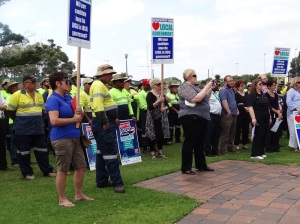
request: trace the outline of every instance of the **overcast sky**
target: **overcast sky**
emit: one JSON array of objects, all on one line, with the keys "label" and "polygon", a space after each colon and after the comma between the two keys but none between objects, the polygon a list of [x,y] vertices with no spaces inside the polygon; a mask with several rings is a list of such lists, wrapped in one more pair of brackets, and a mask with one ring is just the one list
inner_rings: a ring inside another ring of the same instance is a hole
[{"label": "overcast sky", "polygon": [[[127,71],[124,54],[128,53],[128,73],[136,79],[150,78],[152,68],[156,77],[160,77],[160,65],[151,65],[151,17],[174,18],[174,64],[168,64],[164,65],[165,77],[175,76],[181,79],[184,69],[191,68],[195,69],[199,80],[207,78],[209,69],[210,76],[219,74],[223,77],[228,74],[237,75],[271,72],[273,60],[273,52],[275,47],[282,47],[291,48],[291,60],[300,50],[299,38],[300,0],[163,0],[92,0],[91,49],[82,49],[81,72],[93,77],[98,66],[107,62],[113,66],[118,73]],[[67,46],[68,0],[12,0],[0,7],[0,21],[9,25],[12,31],[25,35],[34,34],[29,39],[31,43],[37,42],[44,42],[48,39],[54,39],[55,43],[60,46],[73,62],[77,62],[77,47]]]}]

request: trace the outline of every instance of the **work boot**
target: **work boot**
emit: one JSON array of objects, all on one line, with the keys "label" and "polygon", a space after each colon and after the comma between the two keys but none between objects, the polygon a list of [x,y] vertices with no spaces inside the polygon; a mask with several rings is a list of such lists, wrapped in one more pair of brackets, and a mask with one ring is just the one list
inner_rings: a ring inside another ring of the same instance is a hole
[{"label": "work boot", "polygon": [[125,193],[125,189],[124,189],[123,185],[119,185],[115,187],[114,186],[114,191],[117,193]]}]

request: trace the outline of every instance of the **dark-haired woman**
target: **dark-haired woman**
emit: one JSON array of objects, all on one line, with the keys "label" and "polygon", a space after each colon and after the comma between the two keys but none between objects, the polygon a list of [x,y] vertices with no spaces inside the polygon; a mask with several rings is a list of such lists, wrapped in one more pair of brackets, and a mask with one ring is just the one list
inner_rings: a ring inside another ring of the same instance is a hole
[{"label": "dark-haired woman", "polygon": [[51,144],[55,151],[57,166],[56,186],[59,198],[59,206],[71,207],[76,205],[68,200],[65,194],[66,177],[70,167],[71,162],[75,169],[74,177],[75,193],[75,201],[86,200],[93,200],[93,199],[83,194],[82,189],[85,168],[87,166],[80,141],[80,132],[79,128],[76,128],[76,123],[82,121],[83,113],[79,107],[76,110],[74,114],[71,103],[72,97],[68,94],[70,91],[70,82],[67,78],[67,74],[61,72],[50,74],[49,79],[53,92],[46,102],[45,106],[48,113],[51,125],[52,126],[50,136]]},{"label": "dark-haired woman", "polygon": [[[235,93],[235,97],[239,112],[238,117],[237,115],[236,129],[234,143],[237,152],[240,150],[239,145],[241,142],[243,146],[243,149],[248,149],[247,145],[249,140],[248,138],[249,130],[249,113],[247,105],[248,99],[248,93],[244,91],[245,83],[243,80],[237,80],[235,83],[235,87],[237,88],[237,92]],[[242,135],[242,139],[240,139],[241,134]]]},{"label": "dark-haired woman", "polygon": [[269,101],[265,94],[263,94],[262,89],[262,84],[261,80],[257,79],[252,82],[252,88],[248,98],[248,107],[251,118],[252,125],[255,129],[252,147],[251,152],[251,159],[262,159],[266,158],[265,151],[264,151],[266,144],[266,138],[268,130],[269,125],[271,122],[269,107]]},{"label": "dark-haired woman", "polygon": [[271,129],[274,125],[277,119],[282,120],[282,112],[281,107],[279,103],[279,97],[277,93],[274,91],[276,91],[277,83],[275,80],[271,79],[267,81],[268,93],[267,91],[266,95],[269,101],[270,107],[270,111],[272,122],[269,127],[269,130],[267,135],[266,150],[268,152],[280,152],[279,148],[280,130],[280,125],[276,132],[271,131]]}]

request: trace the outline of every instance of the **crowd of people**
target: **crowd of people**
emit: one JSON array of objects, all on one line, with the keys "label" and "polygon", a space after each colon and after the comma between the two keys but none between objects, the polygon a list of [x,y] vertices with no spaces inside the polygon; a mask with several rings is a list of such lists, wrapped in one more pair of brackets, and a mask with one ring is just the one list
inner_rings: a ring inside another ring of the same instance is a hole
[{"label": "crowd of people", "polygon": [[[8,79],[3,79],[0,100],[0,170],[7,170],[6,149],[10,152],[11,166],[19,166],[22,175],[28,180],[35,180],[30,157],[32,150],[36,158],[37,163],[44,176],[56,177],[56,186],[59,198],[59,205],[70,207],[75,205],[65,196],[66,178],[72,168],[74,172],[75,200],[94,200],[83,193],[84,172],[88,165],[84,149],[80,141],[81,132],[77,125],[82,122],[90,124],[97,144],[96,165],[96,186],[100,188],[113,187],[116,193],[125,193],[119,165],[116,132],[121,120],[132,119],[137,125],[140,147],[145,154],[149,154],[152,160],[159,158],[164,159],[169,158],[163,151],[163,145],[182,144],[182,157],[181,170],[183,174],[194,175],[193,166],[193,154],[195,162],[195,168],[199,171],[215,171],[206,164],[206,156],[217,156],[248,149],[251,135],[253,143],[249,154],[252,159],[263,159],[267,157],[266,152],[280,152],[279,140],[282,135],[282,130],[286,129],[290,136],[289,145],[295,152],[299,152],[294,126],[293,110],[300,112],[300,78],[296,77],[287,86],[261,75],[256,79],[246,84],[244,80],[235,80],[229,75],[225,76],[222,87],[215,80],[207,79],[206,84],[200,89],[195,70],[187,68],[183,73],[183,85],[177,82],[165,83],[158,78],[142,80],[139,87],[133,85],[128,77],[117,74],[111,65],[105,64],[98,67],[93,79],[80,74],[82,82],[77,84],[77,71],[70,76],[62,72],[53,73],[40,82],[40,88],[37,87],[37,78],[33,75],[24,75],[21,84]],[[49,151],[56,156],[57,175],[49,162]],[[74,107],[78,88],[80,88],[80,106]],[[271,129],[277,121],[282,121],[275,131]]]}]

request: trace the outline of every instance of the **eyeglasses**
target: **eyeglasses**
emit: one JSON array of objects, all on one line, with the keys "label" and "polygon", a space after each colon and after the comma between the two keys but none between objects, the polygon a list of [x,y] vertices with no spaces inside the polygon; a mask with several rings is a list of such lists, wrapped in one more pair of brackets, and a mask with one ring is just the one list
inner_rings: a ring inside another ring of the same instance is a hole
[{"label": "eyeglasses", "polygon": [[61,80],[64,81],[66,85],[71,85],[72,83],[72,81],[68,79],[66,80]]},{"label": "eyeglasses", "polygon": [[192,77],[197,78],[197,75],[193,75]]},{"label": "eyeglasses", "polygon": [[154,84],[157,86],[161,86],[161,83],[156,83],[158,84]]}]

